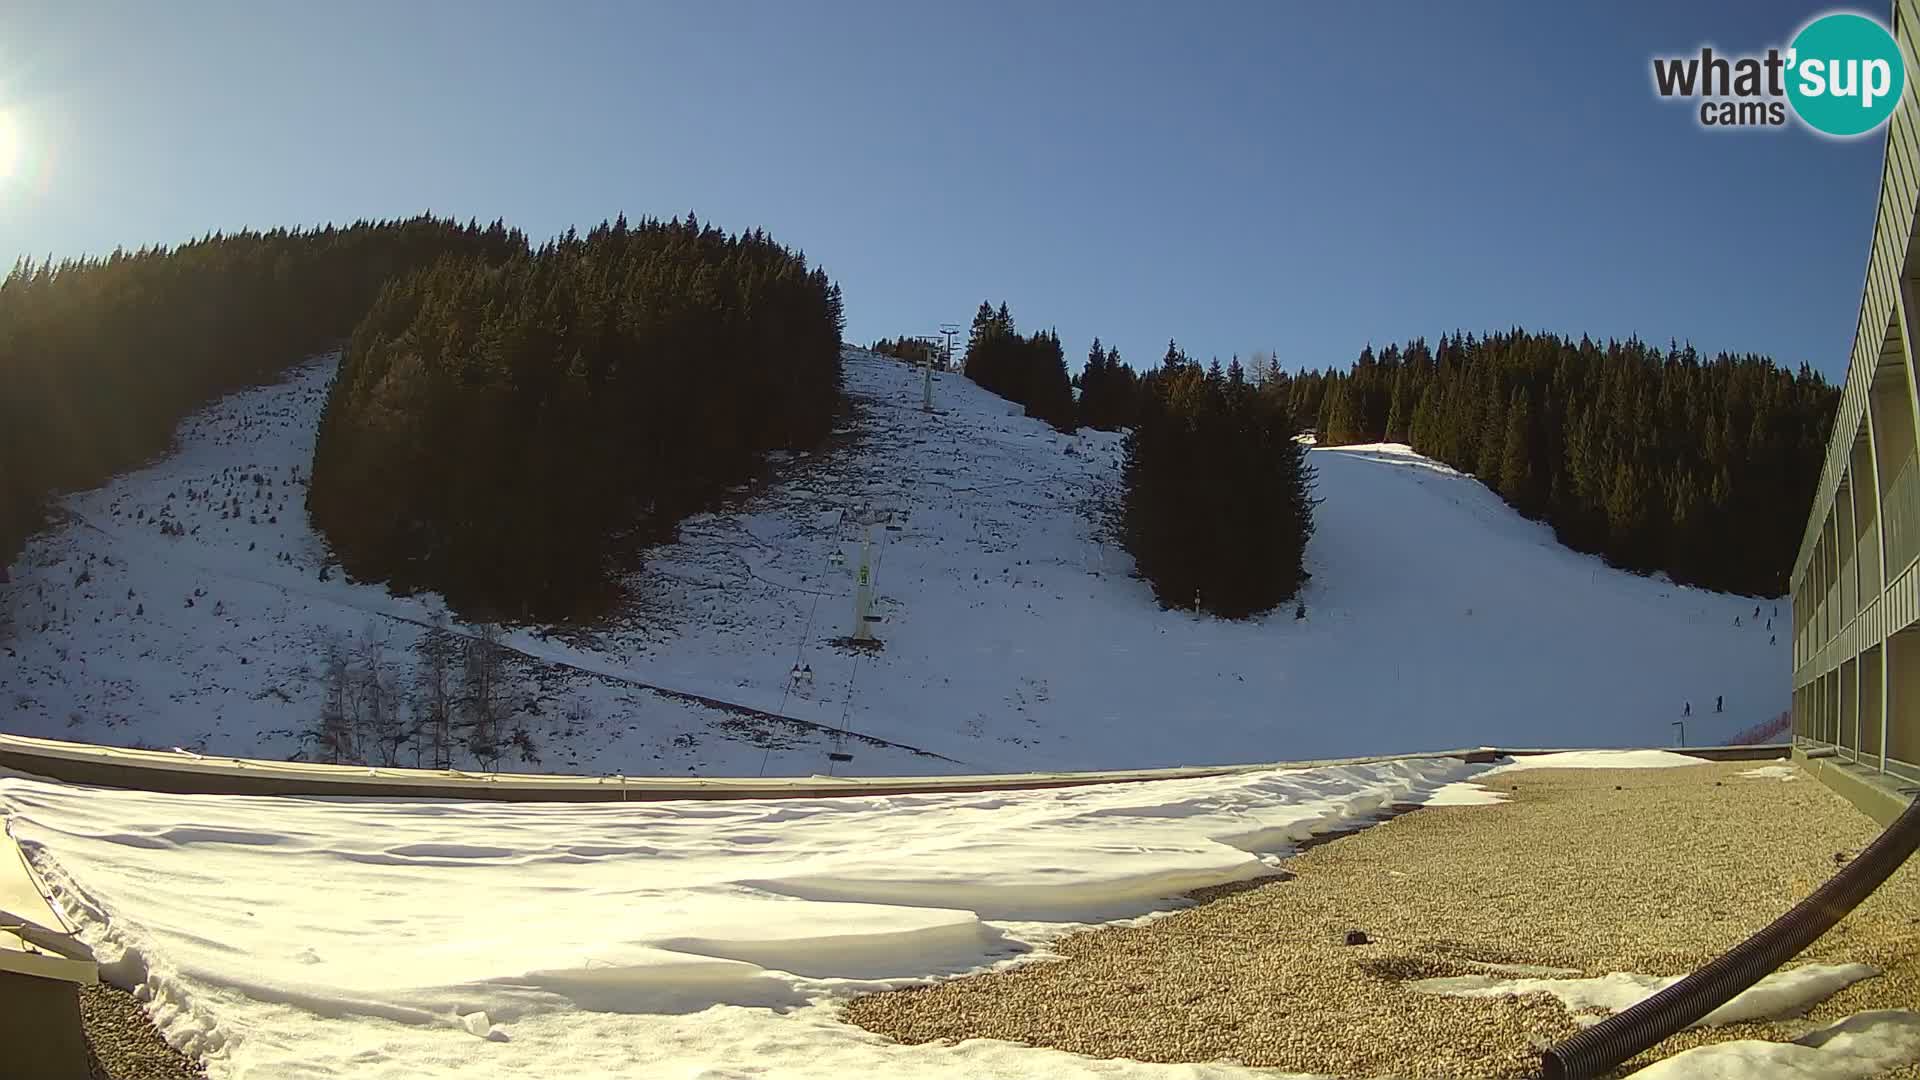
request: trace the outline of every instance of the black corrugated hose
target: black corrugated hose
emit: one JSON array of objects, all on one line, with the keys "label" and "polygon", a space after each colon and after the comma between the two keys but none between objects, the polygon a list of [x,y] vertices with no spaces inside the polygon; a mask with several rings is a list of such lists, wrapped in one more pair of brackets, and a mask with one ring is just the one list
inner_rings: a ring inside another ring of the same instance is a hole
[{"label": "black corrugated hose", "polygon": [[1704,1017],[1803,950],[1849,913],[1903,864],[1920,845],[1920,797],[1916,800],[1871,844],[1824,885],[1758,933],[1674,985],[1544,1051],[1542,1066],[1545,1080],[1590,1080]]}]

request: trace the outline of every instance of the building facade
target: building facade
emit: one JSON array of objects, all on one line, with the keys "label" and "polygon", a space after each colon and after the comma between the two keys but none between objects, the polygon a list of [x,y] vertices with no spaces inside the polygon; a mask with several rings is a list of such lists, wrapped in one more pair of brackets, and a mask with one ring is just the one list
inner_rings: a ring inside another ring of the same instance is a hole
[{"label": "building facade", "polygon": [[[1920,377],[1915,370],[1920,345],[1920,239],[1914,231],[1920,196],[1920,152],[1912,86],[1888,123],[1880,197],[1854,345],[1820,480],[1791,578],[1794,627],[1792,716],[1797,745],[1809,748],[1833,747],[1835,755],[1865,770],[1920,781],[1920,567],[1920,459]],[[1891,24],[1910,73],[1920,71],[1913,42],[1920,27],[1920,0],[1896,0]]]}]

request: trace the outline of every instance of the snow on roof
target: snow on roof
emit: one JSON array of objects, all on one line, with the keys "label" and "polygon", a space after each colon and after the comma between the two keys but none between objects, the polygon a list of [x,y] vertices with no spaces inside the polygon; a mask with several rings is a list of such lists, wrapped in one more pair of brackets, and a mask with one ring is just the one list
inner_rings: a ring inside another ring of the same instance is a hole
[{"label": "snow on roof", "polygon": [[1002,1044],[899,1047],[835,1020],[830,1003],[846,995],[1034,957],[1047,941],[1079,926],[1174,908],[1189,889],[1264,875],[1302,839],[1351,826],[1480,769],[1455,760],[1423,760],[1051,790],[778,801],[544,804],[213,796],[87,788],[0,776],[0,805],[115,979],[138,987],[170,1043],[208,1058],[213,1076],[416,1077],[734,1075],[964,1077],[1216,1077],[1273,1075],[1224,1067],[1105,1062]]},{"label": "snow on roof", "polygon": [[1634,749],[1630,750],[1577,750],[1540,754],[1516,755],[1511,761],[1489,770],[1489,774],[1544,768],[1579,769],[1668,768],[1700,765],[1705,763],[1701,758],[1659,749]]}]

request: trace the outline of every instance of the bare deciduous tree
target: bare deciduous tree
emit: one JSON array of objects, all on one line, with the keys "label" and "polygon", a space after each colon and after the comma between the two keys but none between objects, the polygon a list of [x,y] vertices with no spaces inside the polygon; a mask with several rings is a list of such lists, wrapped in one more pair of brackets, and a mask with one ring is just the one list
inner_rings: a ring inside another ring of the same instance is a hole
[{"label": "bare deciduous tree", "polygon": [[435,615],[431,626],[416,647],[420,660],[416,673],[418,708],[416,718],[416,765],[425,762],[435,769],[451,768],[453,750],[451,727],[454,702],[454,663],[456,659],[456,643],[454,635],[447,629],[445,616]]},{"label": "bare deciduous tree", "polygon": [[500,627],[491,623],[482,623],[463,645],[462,694],[468,725],[467,748],[482,766],[491,770],[496,768],[503,749],[501,723],[507,712],[502,692],[502,671],[504,656]]},{"label": "bare deciduous tree", "polygon": [[404,696],[399,685],[399,673],[388,655],[386,639],[371,622],[363,631],[355,651],[357,666],[355,674],[359,687],[361,734],[361,748],[378,756],[380,763],[389,766],[397,765],[399,751],[406,738],[403,721]]},{"label": "bare deciduous tree", "polygon": [[0,566],[0,641],[10,640],[16,626],[14,590],[7,577],[4,566]]},{"label": "bare deciduous tree", "polygon": [[322,700],[315,727],[310,733],[314,741],[316,758],[338,764],[356,759],[350,711],[353,688],[346,641],[339,631],[329,628],[319,631],[316,644],[320,659],[320,676],[322,687]]}]

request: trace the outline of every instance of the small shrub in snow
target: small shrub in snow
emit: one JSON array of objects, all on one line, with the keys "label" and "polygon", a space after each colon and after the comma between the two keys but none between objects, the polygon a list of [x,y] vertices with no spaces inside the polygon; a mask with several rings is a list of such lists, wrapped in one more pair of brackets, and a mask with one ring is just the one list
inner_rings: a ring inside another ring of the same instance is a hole
[{"label": "small shrub in snow", "polygon": [[582,732],[593,719],[593,713],[590,705],[585,699],[575,697],[569,700],[562,713],[569,735],[576,735]]},{"label": "small shrub in snow", "polygon": [[509,738],[509,744],[517,751],[521,762],[538,765],[541,761],[533,737],[524,725],[516,725]]}]

